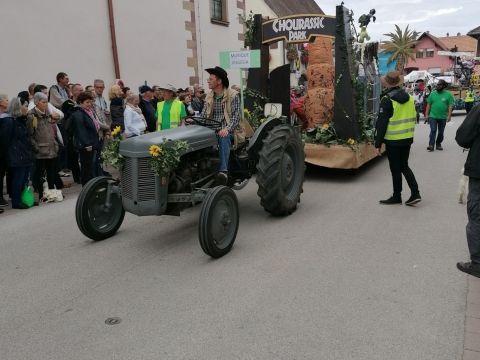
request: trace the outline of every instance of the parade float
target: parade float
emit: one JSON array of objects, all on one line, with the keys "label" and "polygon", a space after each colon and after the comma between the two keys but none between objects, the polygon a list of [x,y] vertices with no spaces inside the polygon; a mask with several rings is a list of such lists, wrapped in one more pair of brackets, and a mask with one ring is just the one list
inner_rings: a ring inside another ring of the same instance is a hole
[{"label": "parade float", "polygon": [[[377,58],[378,42],[367,42],[370,38],[366,30],[368,23],[375,20],[374,10],[359,19],[361,30],[358,35],[353,22],[353,12],[340,5],[336,7],[336,17],[319,14],[296,15],[264,21],[261,15],[255,15],[248,30],[251,49],[261,49],[261,68],[249,70],[248,87],[275,103],[281,103],[283,115],[288,116],[292,122],[299,118],[304,130],[303,135],[305,143],[306,163],[330,168],[357,169],[376,156],[373,141],[375,118],[379,106],[381,89],[378,72]],[[290,58],[294,59],[292,48],[292,44],[305,44],[299,53],[303,58],[308,57],[308,64],[306,70],[308,85],[305,97],[301,99],[303,106],[303,113],[298,117],[295,113],[290,94],[291,68],[289,64],[280,67],[269,73],[268,69],[269,53],[269,44],[280,41],[286,41]],[[252,103],[247,102],[247,107],[251,107]]]}]

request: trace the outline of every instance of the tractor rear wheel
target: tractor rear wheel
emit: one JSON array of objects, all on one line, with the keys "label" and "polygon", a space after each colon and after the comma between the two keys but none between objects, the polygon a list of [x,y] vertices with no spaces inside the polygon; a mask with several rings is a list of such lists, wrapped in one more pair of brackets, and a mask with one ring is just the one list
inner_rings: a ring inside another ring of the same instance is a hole
[{"label": "tractor rear wheel", "polygon": [[257,193],[261,200],[262,207],[268,212],[275,216],[283,216],[288,215],[296,210],[297,204],[300,200],[300,196],[303,191],[303,186],[305,169],[304,158],[304,145],[299,134],[295,129],[288,125],[281,125],[272,129],[265,139],[259,154],[259,160],[257,166],[257,175],[256,180],[259,187]]}]

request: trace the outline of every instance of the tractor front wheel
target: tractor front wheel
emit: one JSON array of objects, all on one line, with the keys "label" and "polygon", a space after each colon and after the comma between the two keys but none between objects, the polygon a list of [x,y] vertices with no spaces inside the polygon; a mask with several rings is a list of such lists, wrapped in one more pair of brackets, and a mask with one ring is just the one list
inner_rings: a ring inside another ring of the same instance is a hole
[{"label": "tractor front wheel", "polygon": [[89,181],[83,188],[78,197],[75,211],[77,226],[84,235],[95,241],[103,240],[112,236],[117,232],[123,221],[125,213],[123,207],[121,198],[117,192],[112,192],[108,197],[109,186],[118,186],[112,178],[104,177],[96,177]]},{"label": "tractor front wheel", "polygon": [[206,254],[214,258],[218,258],[228,253],[231,249],[234,243],[238,229],[239,223],[239,211],[237,198],[234,191],[228,187],[224,186],[218,186],[208,191],[202,205],[199,222],[199,239],[201,247]]}]

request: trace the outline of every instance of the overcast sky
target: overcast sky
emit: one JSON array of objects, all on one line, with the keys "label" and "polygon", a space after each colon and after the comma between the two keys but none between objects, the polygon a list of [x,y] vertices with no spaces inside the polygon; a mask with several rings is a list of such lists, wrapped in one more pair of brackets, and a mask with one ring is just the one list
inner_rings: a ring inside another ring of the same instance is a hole
[{"label": "overcast sky", "polygon": [[[386,40],[383,34],[394,31],[394,24],[399,25],[403,30],[407,25],[420,33],[428,30],[432,35],[441,37],[446,35],[447,31],[450,35],[455,35],[460,32],[463,36],[469,31],[480,26],[480,0],[399,0],[346,0],[343,5],[354,12],[355,24],[358,30],[358,19],[362,14],[367,13],[373,8],[376,10],[376,23],[371,22],[368,26],[368,32],[373,40]],[[335,7],[341,3],[341,1],[327,0],[315,0],[325,14],[335,16]]]}]

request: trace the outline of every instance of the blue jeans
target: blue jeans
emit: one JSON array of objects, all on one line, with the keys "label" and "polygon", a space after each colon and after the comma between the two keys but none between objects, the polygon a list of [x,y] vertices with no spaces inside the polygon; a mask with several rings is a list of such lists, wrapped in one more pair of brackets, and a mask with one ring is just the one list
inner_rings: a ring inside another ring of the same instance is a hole
[{"label": "blue jeans", "polygon": [[[446,126],[446,119],[439,119],[431,118],[430,116],[429,121],[431,131],[430,132],[429,145],[433,147],[435,143],[438,147],[443,142],[444,138],[444,130]],[[438,128],[438,137],[437,134],[437,126]]]},{"label": "blue jeans", "polygon": [[218,140],[219,152],[219,161],[220,159],[218,171],[224,172],[228,172],[229,157],[230,153],[231,143],[231,136],[229,135],[225,137],[221,137],[217,135]]},{"label": "blue jeans", "polygon": [[12,186],[11,190],[12,206],[14,208],[18,208],[21,203],[21,194],[25,186],[28,182],[30,173],[30,166],[21,166],[17,167],[11,167],[12,173]]}]

